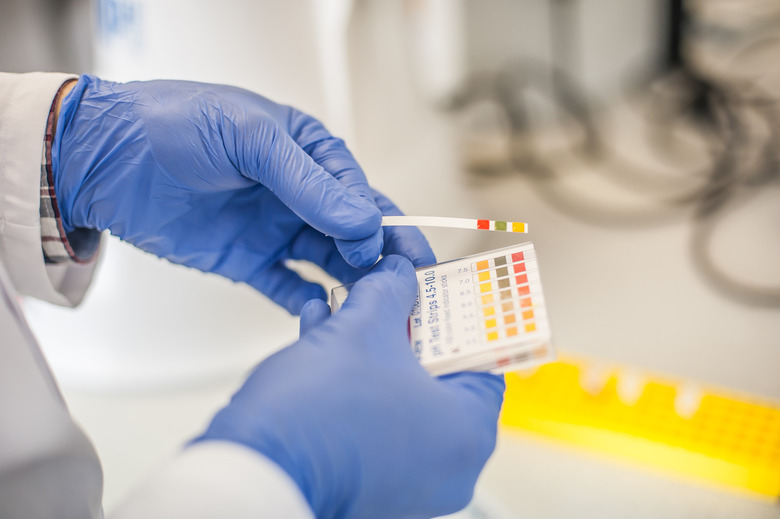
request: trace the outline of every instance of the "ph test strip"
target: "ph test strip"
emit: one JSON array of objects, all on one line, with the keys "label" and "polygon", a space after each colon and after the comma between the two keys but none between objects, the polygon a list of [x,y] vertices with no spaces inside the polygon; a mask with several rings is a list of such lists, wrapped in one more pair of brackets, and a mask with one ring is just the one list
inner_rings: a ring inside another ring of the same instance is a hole
[{"label": "ph test strip", "polygon": [[441,227],[479,230],[498,231],[518,233],[528,233],[528,224],[523,222],[516,222],[481,219],[456,218],[446,217],[420,216],[384,216],[382,220],[382,226],[406,226],[429,227]]}]

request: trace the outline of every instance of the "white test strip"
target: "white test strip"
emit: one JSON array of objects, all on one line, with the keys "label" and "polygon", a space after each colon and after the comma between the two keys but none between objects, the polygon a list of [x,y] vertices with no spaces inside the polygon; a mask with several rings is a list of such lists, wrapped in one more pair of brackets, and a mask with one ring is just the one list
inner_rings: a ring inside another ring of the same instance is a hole
[{"label": "white test strip", "polygon": [[486,230],[504,232],[528,233],[528,224],[523,222],[494,221],[494,220],[461,218],[424,216],[383,216],[381,226],[404,226],[457,228],[477,230]]}]

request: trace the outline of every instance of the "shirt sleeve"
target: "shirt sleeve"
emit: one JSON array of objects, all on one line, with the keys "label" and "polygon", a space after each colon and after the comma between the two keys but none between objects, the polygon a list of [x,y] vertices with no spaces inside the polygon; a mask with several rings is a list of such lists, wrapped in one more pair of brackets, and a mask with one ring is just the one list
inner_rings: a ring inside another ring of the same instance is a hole
[{"label": "shirt sleeve", "polygon": [[297,486],[284,470],[267,458],[246,447],[228,442],[210,441],[195,444],[186,448],[177,458],[149,478],[114,511],[110,511],[106,519],[168,519],[172,517],[185,517],[189,519],[213,519],[227,517],[234,519],[255,519],[259,518],[280,519],[314,519],[311,509]]},{"label": "shirt sleeve", "polygon": [[41,167],[40,212],[42,246],[45,263],[49,264],[70,263],[88,263],[94,260],[98,249],[100,238],[100,232],[88,229],[76,229],[68,235],[64,229],[55,191],[52,167],[52,146],[54,134],[56,128],[55,109],[63,94],[64,87],[69,83],[65,82],[60,87],[51,105],[47,120],[42,152]]},{"label": "shirt sleeve", "polygon": [[[43,236],[52,236],[51,229],[42,230],[41,211],[54,215],[56,202],[49,208],[41,208],[42,182],[42,169],[46,170],[46,156],[47,130],[53,102],[62,84],[76,76],[65,74],[45,73],[13,74],[0,73],[0,258],[8,271],[16,292],[69,307],[78,304],[88,288],[96,266],[95,254],[84,253],[85,257],[81,257],[81,246],[87,252],[89,247],[77,242],[81,237],[67,236],[62,244],[68,243],[74,253],[67,261],[45,262]],[[51,194],[52,183],[47,175],[46,194]]]}]

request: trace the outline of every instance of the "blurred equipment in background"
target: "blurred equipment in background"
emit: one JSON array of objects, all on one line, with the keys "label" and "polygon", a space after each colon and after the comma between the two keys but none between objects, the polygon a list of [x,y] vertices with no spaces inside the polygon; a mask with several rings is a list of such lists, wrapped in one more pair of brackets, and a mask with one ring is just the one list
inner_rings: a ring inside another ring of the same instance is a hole
[{"label": "blurred equipment in background", "polygon": [[[459,113],[465,129],[463,148],[466,167],[474,177],[522,174],[529,178],[540,197],[567,215],[598,226],[649,227],[690,220],[693,228],[690,241],[691,257],[699,273],[716,291],[743,304],[762,307],[780,307],[780,285],[740,278],[718,263],[713,252],[713,237],[720,223],[754,198],[778,186],[780,138],[780,4],[767,0],[671,0],[655,6],[661,21],[656,34],[666,34],[656,60],[646,60],[640,74],[627,74],[632,85],[624,99],[608,104],[578,77],[583,66],[581,30],[586,24],[585,3],[574,0],[548,0],[549,58],[515,57],[487,71],[474,72],[452,98],[449,108]],[[618,193],[628,201],[619,207],[597,195]]]},{"label": "blurred equipment in background", "polygon": [[53,71],[77,73],[90,72],[92,60],[91,17],[91,0],[0,0],[0,70],[7,72]]}]

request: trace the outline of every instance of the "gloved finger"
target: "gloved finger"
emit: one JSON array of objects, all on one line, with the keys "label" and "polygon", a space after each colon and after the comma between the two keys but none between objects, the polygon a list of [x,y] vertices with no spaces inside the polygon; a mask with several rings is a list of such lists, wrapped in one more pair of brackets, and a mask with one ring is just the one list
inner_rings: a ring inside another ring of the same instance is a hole
[{"label": "gloved finger", "polygon": [[367,269],[357,269],[348,264],[343,258],[336,246],[334,240],[324,235],[315,229],[309,227],[300,232],[290,246],[289,255],[291,259],[308,261],[318,266],[334,278],[344,283],[352,283],[367,273]]},{"label": "gloved finger", "polygon": [[[374,201],[352,191],[319,165],[280,127],[266,122],[257,124],[255,128],[240,128],[235,139],[240,140],[235,144],[239,168],[242,174],[266,186],[288,207],[307,223],[321,232],[339,239],[360,240],[371,237],[380,230],[381,214]],[[357,249],[344,259],[352,264],[362,266],[367,263],[366,258],[377,258],[380,252],[379,246],[372,240],[366,243],[366,248],[373,246],[374,250]],[[259,135],[255,135],[256,128],[265,128]]]},{"label": "gloved finger", "polygon": [[359,195],[368,199],[373,199],[367,179],[362,169],[342,139],[332,136],[320,121],[309,115],[296,110],[292,109],[289,132],[295,142],[319,165],[341,182],[346,188]]},{"label": "gloved finger", "polygon": [[[301,259],[315,263],[325,270],[333,277],[347,283],[354,281],[366,273],[366,269],[356,269],[342,260],[343,254],[343,243],[350,243],[339,240],[332,240],[313,229],[309,229],[302,232],[293,244],[291,250],[291,257],[295,259]],[[435,263],[435,256],[427,240],[419,229],[415,227],[403,227],[397,226],[384,229],[382,249],[384,255],[398,254],[407,257],[417,267],[425,266]],[[385,215],[399,215],[403,214],[397,206],[383,194],[372,189],[372,195],[375,199],[378,206]]]},{"label": "gloved finger", "polygon": [[[349,190],[369,200],[373,200],[373,195],[363,171],[342,139],[332,136],[320,121],[294,109],[290,124],[290,134],[295,141],[314,161],[337,179]],[[359,268],[368,268],[376,262],[382,249],[383,241],[383,233],[380,227],[375,234],[360,240],[344,240],[336,235],[336,246],[344,258],[353,266]]]},{"label": "gloved finger", "polygon": [[[357,269],[346,263],[337,249],[338,241],[325,236],[314,229],[310,228],[304,230],[297,236],[290,249],[290,258],[309,261],[323,268],[328,274],[344,283],[352,283],[367,273],[367,269]],[[385,228],[383,250],[384,255],[398,254],[407,257],[417,268],[435,263],[435,256],[422,232],[416,227],[399,227]],[[403,214],[396,205],[381,193],[372,189],[372,194],[385,215],[399,215]]]},{"label": "gloved finger", "polygon": [[[412,264],[402,256],[392,255],[384,258],[365,276],[355,283],[342,308],[335,317],[352,322],[348,323],[356,330],[367,330],[367,321],[375,321],[380,318],[384,331],[390,327],[405,336],[408,318],[417,297],[417,279]],[[370,327],[370,333],[377,333],[377,327]],[[390,344],[394,341],[379,341]]]},{"label": "gloved finger", "polygon": [[[423,233],[416,227],[391,226],[384,229],[384,242],[383,255],[398,254],[406,257],[418,268],[436,263],[435,255]],[[403,215],[402,211],[387,197],[379,191],[372,189],[372,194],[383,215]]]},{"label": "gloved finger", "polygon": [[350,240],[334,239],[335,245],[340,254],[354,267],[363,269],[370,268],[378,259],[383,249],[384,237],[384,232],[381,226],[375,234],[362,240]]},{"label": "gloved finger", "polygon": [[303,280],[298,274],[285,267],[282,262],[278,262],[266,269],[258,271],[246,279],[240,279],[261,292],[294,315],[298,315],[306,302],[312,299],[319,299],[324,301],[326,297],[325,291],[320,285]]},{"label": "gloved finger", "polygon": [[301,336],[305,335],[308,331],[314,328],[326,320],[330,315],[330,308],[326,302],[320,299],[312,299],[305,303],[301,310],[300,317],[300,330],[299,335]]}]

